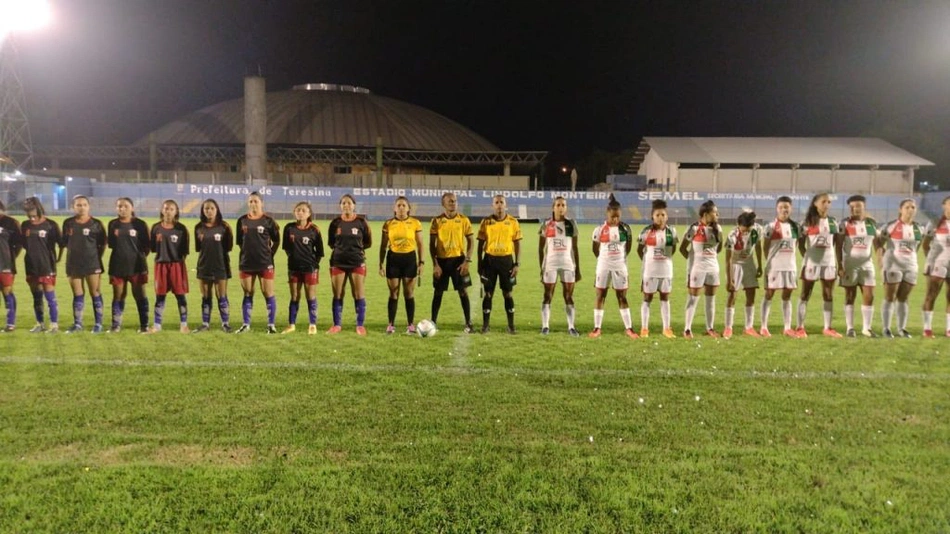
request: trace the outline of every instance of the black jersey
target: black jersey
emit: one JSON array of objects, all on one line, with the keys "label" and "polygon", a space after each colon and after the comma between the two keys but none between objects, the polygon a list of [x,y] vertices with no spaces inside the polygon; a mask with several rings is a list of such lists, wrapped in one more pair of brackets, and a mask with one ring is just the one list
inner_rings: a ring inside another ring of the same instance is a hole
[{"label": "black jersey", "polygon": [[330,262],[330,266],[344,269],[352,269],[362,266],[365,262],[365,250],[370,248],[372,242],[369,224],[363,217],[359,216],[350,221],[344,221],[340,216],[332,220],[329,227],[328,244],[332,251]]},{"label": "black jersey", "polygon": [[283,232],[283,248],[288,256],[288,272],[302,272],[306,273],[315,271],[319,269],[319,264],[324,255],[324,248],[321,232],[314,223],[309,223],[302,229],[295,224],[286,225]]},{"label": "black jersey", "polygon": [[0,214],[0,273],[16,274],[16,258],[19,252],[22,248],[22,237],[19,223],[11,217]]},{"label": "black jersey", "polygon": [[194,231],[195,239],[195,250],[198,254],[197,271],[197,278],[203,280],[222,280],[231,278],[230,253],[233,247],[233,233],[228,223],[221,221],[221,223],[210,226],[200,222],[196,226]]},{"label": "black jersey", "polygon": [[76,216],[65,219],[62,227],[61,248],[65,248],[67,253],[66,268],[66,274],[71,277],[82,277],[103,272],[102,255],[105,249],[106,243],[105,228],[100,220],[93,218],[81,223]]},{"label": "black jersey", "polygon": [[255,220],[246,215],[241,216],[237,222],[237,244],[240,248],[239,263],[239,269],[244,272],[259,272],[274,268],[273,256],[279,248],[280,238],[279,224],[269,215],[265,214]]},{"label": "black jersey", "polygon": [[61,237],[59,226],[53,221],[44,217],[40,220],[35,222],[30,220],[24,221],[21,226],[21,234],[26,252],[25,259],[26,275],[35,277],[56,275],[56,261],[55,248],[60,241]]},{"label": "black jersey", "polygon": [[155,223],[151,228],[150,237],[150,248],[155,253],[154,263],[175,263],[184,261],[190,249],[189,236],[187,228],[182,223],[175,221],[170,229],[165,227],[162,222]]},{"label": "black jersey", "polygon": [[150,249],[149,236],[149,230],[145,222],[140,219],[133,217],[129,222],[123,222],[118,219],[113,219],[108,223],[107,232],[107,240],[109,248],[112,249],[108,268],[110,276],[125,278],[141,274],[146,274],[148,270],[146,259]]}]

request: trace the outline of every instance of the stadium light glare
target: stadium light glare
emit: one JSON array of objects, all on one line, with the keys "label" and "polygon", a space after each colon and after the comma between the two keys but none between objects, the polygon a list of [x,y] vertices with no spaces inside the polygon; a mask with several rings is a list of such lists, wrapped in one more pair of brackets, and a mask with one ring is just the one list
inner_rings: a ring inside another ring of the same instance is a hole
[{"label": "stadium light glare", "polygon": [[51,19],[51,9],[47,0],[0,0],[0,43],[11,33],[34,30],[47,25]]}]

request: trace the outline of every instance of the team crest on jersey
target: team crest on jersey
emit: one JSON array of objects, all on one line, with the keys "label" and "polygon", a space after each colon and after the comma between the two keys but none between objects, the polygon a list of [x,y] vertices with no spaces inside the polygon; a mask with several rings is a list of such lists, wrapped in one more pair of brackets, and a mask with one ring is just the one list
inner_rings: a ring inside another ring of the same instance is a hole
[{"label": "team crest on jersey", "polygon": [[38,232],[38,236],[41,238],[46,238],[47,234],[47,231],[43,230],[39,230]]},{"label": "team crest on jersey", "polygon": [[83,235],[85,236],[89,236],[91,232],[91,230],[87,228],[83,229]]},{"label": "team crest on jersey", "polygon": [[170,238],[172,243],[177,243],[178,241],[178,236],[176,235],[171,235]]},{"label": "team crest on jersey", "polygon": [[[310,244],[310,240],[308,236],[307,238],[306,236],[302,238],[302,241],[304,245],[308,245]],[[291,236],[292,241],[293,240],[293,236]]]},{"label": "team crest on jersey", "polygon": [[214,240],[218,242],[220,242],[222,238],[221,234],[215,234],[214,236]]},{"label": "team crest on jersey", "polygon": [[130,231],[129,229],[129,236],[131,237],[135,237],[137,236],[137,232],[135,229],[131,229]]},{"label": "team crest on jersey", "polygon": [[265,228],[262,226],[258,226],[257,229],[257,233],[262,234],[265,232]]},{"label": "team crest on jersey", "polygon": [[358,235],[359,231],[357,228],[352,228],[351,230],[351,234],[354,235]]}]

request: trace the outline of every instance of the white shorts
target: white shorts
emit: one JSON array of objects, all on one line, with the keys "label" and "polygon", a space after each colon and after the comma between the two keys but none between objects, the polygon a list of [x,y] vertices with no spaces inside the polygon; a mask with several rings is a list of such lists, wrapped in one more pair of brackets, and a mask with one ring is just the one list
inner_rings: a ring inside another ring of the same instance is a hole
[{"label": "white shorts", "polygon": [[688,288],[700,288],[706,286],[720,286],[720,276],[718,272],[710,272],[697,269],[693,269],[689,274]]},{"label": "white shorts", "polygon": [[576,272],[572,269],[553,269],[549,270],[544,270],[542,277],[542,282],[545,284],[555,284],[560,277],[561,283],[575,283],[576,277]]},{"label": "white shorts", "polygon": [[642,283],[642,292],[646,294],[652,294],[657,292],[664,293],[670,293],[672,289],[672,278],[660,277],[651,277],[643,280]]},{"label": "white shorts", "polygon": [[628,288],[628,272],[626,268],[622,270],[597,270],[595,277],[595,288],[601,289],[605,289],[608,287],[608,283],[612,283],[613,290],[624,290]]},{"label": "white shorts", "polygon": [[759,287],[756,269],[748,268],[741,264],[732,264],[730,267],[731,276],[736,290],[744,289],[757,288]]},{"label": "white shorts", "polygon": [[796,273],[793,271],[773,271],[766,274],[766,289],[774,290],[781,289],[793,289],[797,288],[797,284]]},{"label": "white shorts", "polygon": [[840,286],[844,287],[867,286],[876,286],[876,272],[872,265],[871,269],[861,268],[845,269],[844,274],[840,280]]},{"label": "white shorts", "polygon": [[946,279],[950,278],[950,269],[945,265],[926,265],[925,267],[924,274],[931,277],[942,279]]},{"label": "white shorts", "polygon": [[884,283],[895,284],[903,282],[912,285],[916,285],[918,275],[916,271],[910,270],[899,271],[895,270],[885,270],[883,274]]},{"label": "white shorts", "polygon": [[809,281],[828,280],[834,280],[837,276],[837,269],[833,266],[819,266],[808,264],[803,267],[801,275],[801,279]]}]

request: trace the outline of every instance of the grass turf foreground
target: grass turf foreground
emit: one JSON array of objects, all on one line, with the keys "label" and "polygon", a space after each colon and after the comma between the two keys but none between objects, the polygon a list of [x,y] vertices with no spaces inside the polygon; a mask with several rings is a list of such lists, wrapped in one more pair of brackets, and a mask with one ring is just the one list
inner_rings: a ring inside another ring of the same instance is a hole
[{"label": "grass turf foreground", "polygon": [[[556,300],[550,337],[536,335],[540,284],[534,283],[534,229],[528,229],[523,274],[516,291],[520,334],[461,335],[457,298],[446,294],[441,332],[433,339],[383,335],[386,290],[378,277],[369,281],[369,337],[360,338],[349,328],[337,336],[261,335],[263,300],[255,308],[256,333],[234,337],[218,332],[184,336],[172,330],[148,337],[133,333],[134,313],[126,313],[126,330],[116,335],[29,335],[22,328],[0,341],[0,532],[103,532],[510,531],[815,532],[823,531],[940,532],[949,530],[950,340],[782,339],[625,339],[611,300],[602,339],[568,338]],[[592,261],[577,291],[579,328],[590,330]],[[683,294],[679,285],[673,295],[674,326],[681,330]],[[431,290],[426,282],[418,292],[419,318],[426,317]],[[320,284],[321,332],[327,325],[328,284]],[[27,293],[19,285],[21,326],[30,324]],[[911,326],[919,331],[920,286],[915,290]],[[285,321],[286,287],[279,283],[279,317]],[[811,305],[809,324],[820,325],[820,305]],[[59,284],[60,303],[68,303],[68,288]],[[190,295],[192,318],[198,310],[196,291]],[[841,294],[836,293],[836,317],[840,319]],[[231,286],[232,302],[239,299],[236,282]],[[630,294],[635,318],[639,299]]]}]

